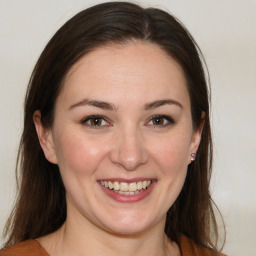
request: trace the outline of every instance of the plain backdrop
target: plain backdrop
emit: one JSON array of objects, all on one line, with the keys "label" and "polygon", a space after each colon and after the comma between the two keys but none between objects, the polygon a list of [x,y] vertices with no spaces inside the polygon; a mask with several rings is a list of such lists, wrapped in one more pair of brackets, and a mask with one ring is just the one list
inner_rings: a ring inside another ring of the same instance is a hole
[{"label": "plain backdrop", "polygon": [[[214,171],[211,186],[213,196],[223,215],[226,224],[227,238],[224,250],[228,255],[237,256],[243,255],[252,256],[256,255],[255,235],[256,231],[256,170],[255,166],[256,154],[256,20],[256,0],[198,0],[194,1],[186,0],[141,0],[135,2],[147,6],[159,7],[170,12],[180,19],[188,28],[200,46],[204,54],[210,71],[212,90],[212,118],[215,156]],[[2,229],[12,206],[15,193],[15,164],[18,145],[22,129],[23,110],[22,110],[25,91],[33,67],[43,48],[55,31],[68,19],[76,13],[84,8],[103,1],[86,0],[0,0],[0,109],[1,113],[0,126],[0,233]]]}]

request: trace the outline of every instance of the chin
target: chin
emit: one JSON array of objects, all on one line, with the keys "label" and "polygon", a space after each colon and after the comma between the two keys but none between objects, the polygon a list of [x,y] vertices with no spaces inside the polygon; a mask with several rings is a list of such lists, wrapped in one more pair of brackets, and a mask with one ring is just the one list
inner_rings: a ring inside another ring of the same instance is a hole
[{"label": "chin", "polygon": [[137,235],[141,233],[142,233],[148,229],[148,225],[143,225],[136,223],[131,224],[133,225],[117,225],[115,224],[114,226],[107,228],[107,231],[115,235],[120,236],[126,236]]},{"label": "chin", "polygon": [[126,215],[120,216],[111,217],[112,221],[104,224],[105,228],[107,231],[116,235],[136,235],[142,233],[147,230],[154,226],[157,222],[153,217],[149,218],[149,216],[142,215],[136,214],[132,215],[127,213]]}]

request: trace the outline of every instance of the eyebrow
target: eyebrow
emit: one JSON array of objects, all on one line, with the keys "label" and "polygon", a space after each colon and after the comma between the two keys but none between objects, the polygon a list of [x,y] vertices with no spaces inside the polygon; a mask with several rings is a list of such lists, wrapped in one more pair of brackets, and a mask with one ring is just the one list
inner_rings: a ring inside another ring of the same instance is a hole
[{"label": "eyebrow", "polygon": [[182,104],[177,101],[176,101],[172,99],[162,99],[164,100],[160,100],[154,101],[145,105],[144,108],[146,110],[148,110],[155,109],[164,105],[176,105],[182,108],[183,108]]},{"label": "eyebrow", "polygon": [[[114,104],[106,102],[95,100],[84,99],[74,104],[69,107],[69,110],[71,110],[77,107],[86,106],[91,106],[106,110],[117,110],[117,108]],[[144,105],[144,109],[147,110],[155,109],[164,105],[176,105],[182,108],[183,108],[182,104],[172,99],[165,99],[161,100],[157,100],[150,103],[148,103]]]},{"label": "eyebrow", "polygon": [[69,107],[69,110],[71,110],[77,107],[84,106],[91,106],[107,110],[115,110],[117,109],[114,104],[109,103],[101,101],[95,100],[84,99],[74,104]]}]

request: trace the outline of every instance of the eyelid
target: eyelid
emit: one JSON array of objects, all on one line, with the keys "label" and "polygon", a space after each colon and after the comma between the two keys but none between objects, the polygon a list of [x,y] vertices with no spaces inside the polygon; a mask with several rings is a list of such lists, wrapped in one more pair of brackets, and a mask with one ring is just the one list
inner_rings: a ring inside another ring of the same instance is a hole
[{"label": "eyelid", "polygon": [[[88,116],[82,119],[81,122],[82,124],[87,126],[91,128],[98,129],[108,126],[110,126],[111,125],[109,121],[108,122],[107,118],[101,115],[91,115],[89,116]],[[108,124],[106,125],[101,125],[99,126],[87,124],[88,121],[92,119],[95,118],[103,120]]]},{"label": "eyelid", "polygon": [[[158,114],[156,115],[151,116],[147,122],[146,121],[146,126],[152,126],[156,128],[159,128],[168,126],[175,123],[175,121],[171,116]],[[153,120],[153,118],[162,118],[168,121],[168,123],[167,124],[159,125],[155,125],[153,124],[151,125],[147,124]]]},{"label": "eyelid", "polygon": [[[101,115],[91,115],[84,118],[80,121],[82,124],[87,126],[91,128],[98,129],[106,127],[112,126],[112,125],[108,119],[108,118],[105,117]],[[146,121],[145,126],[152,126],[155,128],[160,128],[168,126],[175,123],[175,121],[171,116],[158,114],[152,116]],[[106,122],[107,124],[96,126],[98,125],[93,125],[86,123],[89,121],[93,119],[93,118],[100,119]],[[154,118],[161,118],[165,120],[165,123],[167,120],[167,123],[163,124],[148,124],[153,121]]]}]

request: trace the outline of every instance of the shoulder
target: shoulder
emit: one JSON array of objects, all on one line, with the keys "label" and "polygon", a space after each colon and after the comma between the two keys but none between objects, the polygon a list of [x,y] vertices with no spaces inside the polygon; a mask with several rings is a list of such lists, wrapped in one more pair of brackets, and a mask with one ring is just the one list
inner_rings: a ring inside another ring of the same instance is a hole
[{"label": "shoulder", "polygon": [[184,235],[181,235],[178,240],[178,244],[180,248],[181,254],[181,256],[226,256],[226,255],[221,253],[217,253],[214,251],[208,248],[203,247],[196,244],[193,240],[189,238]]},{"label": "shoulder", "polygon": [[49,256],[49,255],[41,246],[36,240],[25,240],[27,241],[20,242],[11,246],[6,247],[0,250],[0,256]]}]

